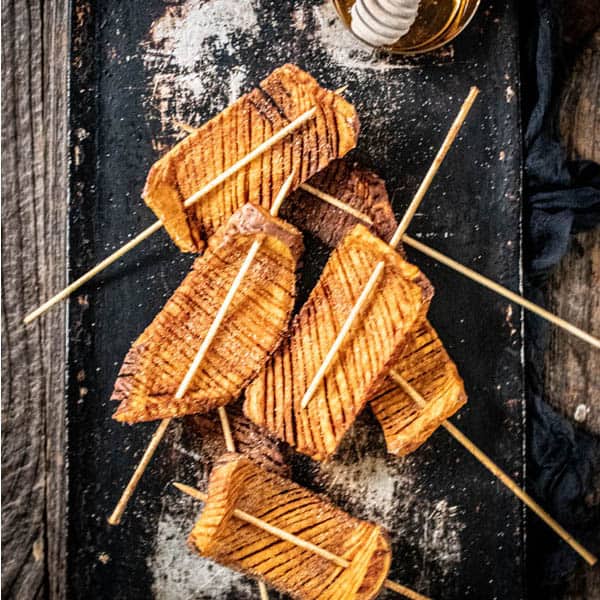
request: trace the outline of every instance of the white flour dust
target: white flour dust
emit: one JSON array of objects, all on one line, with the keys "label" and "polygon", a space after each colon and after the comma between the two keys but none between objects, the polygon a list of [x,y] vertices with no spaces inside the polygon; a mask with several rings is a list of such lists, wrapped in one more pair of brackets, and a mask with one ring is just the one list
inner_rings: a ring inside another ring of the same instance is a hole
[{"label": "white flour dust", "polygon": [[[379,53],[370,47],[360,42],[345,26],[339,17],[335,8],[330,1],[326,1],[312,8],[312,15],[316,30],[311,34],[314,40],[320,44],[327,53],[332,61],[341,66],[353,69],[374,71],[405,70],[415,68],[410,64],[399,64],[387,55]],[[303,31],[306,26],[306,8],[300,7],[295,10],[294,19],[298,31]]]},{"label": "white flour dust", "polygon": [[246,597],[252,584],[247,578],[227,568],[194,554],[188,547],[186,541],[193,524],[189,516],[192,511],[187,511],[187,517],[178,518],[170,514],[162,514],[155,539],[155,550],[148,560],[149,571],[154,574],[153,589],[153,598],[160,600],[207,597],[222,598],[233,592],[239,597]]},{"label": "white flour dust", "polygon": [[416,466],[410,459],[398,460],[390,457],[376,456],[363,456],[360,461],[349,465],[335,460],[321,465],[316,480],[326,487],[328,495],[334,503],[343,503],[354,516],[379,523],[393,533],[394,540],[409,537],[418,547],[425,562],[433,563],[445,576],[461,561],[461,550],[460,533],[465,527],[457,506],[450,506],[445,499],[434,502],[426,498],[417,487]]},{"label": "white flour dust", "polygon": [[458,565],[461,560],[461,551],[460,532],[466,527],[460,520],[458,513],[458,507],[449,505],[447,501],[444,499],[439,501],[432,506],[428,503],[420,506],[423,511],[422,535],[419,537],[418,544],[425,561],[437,563],[443,575],[449,574],[454,566]]},{"label": "white flour dust", "polygon": [[[143,58],[146,69],[151,75],[151,86],[150,101],[152,109],[158,111],[163,130],[170,129],[172,122],[193,123],[200,106],[203,111],[215,114],[241,94],[246,80],[246,70],[243,66],[223,67],[224,63],[233,61],[241,45],[250,45],[261,35],[253,2],[244,3],[243,10],[237,0],[190,0],[181,5],[167,7],[164,15],[153,23],[148,39],[143,48]],[[229,94],[223,95],[223,79],[229,82]]]}]

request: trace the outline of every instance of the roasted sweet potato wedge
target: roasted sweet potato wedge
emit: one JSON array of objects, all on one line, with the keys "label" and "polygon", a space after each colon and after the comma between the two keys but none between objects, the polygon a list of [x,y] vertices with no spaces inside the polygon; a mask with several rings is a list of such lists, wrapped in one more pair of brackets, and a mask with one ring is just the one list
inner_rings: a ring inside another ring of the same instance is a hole
[{"label": "roasted sweet potato wedge", "polygon": [[[143,195],[147,204],[163,222],[170,236],[183,252],[202,252],[207,240],[240,206],[258,197],[262,206],[269,209],[283,182],[295,170],[293,189],[327,166],[332,160],[342,157],[357,144],[358,120],[354,108],[339,95],[320,87],[310,75],[293,65],[288,64],[276,69],[255,89],[241,98],[178,144],[153,165],[148,176]],[[186,210],[183,202],[221,173],[303,113],[316,105],[316,116],[263,154]]]},{"label": "roasted sweet potato wedge", "polygon": [[[333,162],[325,169],[306,182],[313,187],[332,196],[364,214],[372,220],[373,224],[370,229],[383,240],[389,241],[397,225],[389,200],[384,181],[373,172],[347,159],[341,159]],[[299,189],[284,203],[280,215],[302,230],[309,232],[331,247],[335,247],[348,232],[360,221],[348,213],[318,198],[307,191]]]},{"label": "roasted sweet potato wedge", "polygon": [[442,422],[451,416],[463,406],[467,400],[462,380],[455,365],[448,355],[437,333],[428,321],[424,320],[410,334],[401,355],[392,367],[420,394],[427,403],[424,408],[420,408],[391,378],[387,379],[370,403],[376,417],[382,426],[387,446],[389,452],[401,456],[411,453],[426,441]]},{"label": "roasted sweet potato wedge", "polygon": [[[244,413],[255,423],[267,429],[299,451],[319,460],[325,460],[335,452],[343,436],[367,402],[381,385],[390,366],[396,363],[406,341],[406,336],[425,316],[433,291],[428,281],[420,271],[363,226],[358,224],[344,238],[332,254],[317,284],[291,326],[290,332],[257,377],[245,391]],[[386,262],[383,275],[308,406],[301,408],[302,398],[379,260]]]},{"label": "roasted sweet potato wedge", "polygon": [[[285,332],[294,305],[297,261],[302,250],[301,234],[294,227],[281,220],[272,217],[263,209],[249,204],[241,208],[211,239],[206,253],[195,261],[191,271],[151,324],[134,343],[125,359],[117,379],[112,397],[121,403],[114,416],[119,421],[134,422],[206,412],[235,400],[250,380],[255,377]],[[262,240],[259,251],[234,298],[223,322],[185,396],[177,401],[174,396],[246,256],[254,240]]]},{"label": "roasted sweet potato wedge", "polygon": [[[380,527],[353,517],[298,484],[262,469],[246,458],[235,454],[227,454],[217,463],[211,474],[208,487],[208,496],[204,509],[189,538],[190,545],[202,555],[253,577],[260,578],[276,589],[299,600],[367,600],[375,597],[386,579],[390,564],[391,552],[387,536]],[[342,567],[310,551],[299,547],[240,519],[232,514],[236,508],[300,537],[348,561],[349,567]]]}]

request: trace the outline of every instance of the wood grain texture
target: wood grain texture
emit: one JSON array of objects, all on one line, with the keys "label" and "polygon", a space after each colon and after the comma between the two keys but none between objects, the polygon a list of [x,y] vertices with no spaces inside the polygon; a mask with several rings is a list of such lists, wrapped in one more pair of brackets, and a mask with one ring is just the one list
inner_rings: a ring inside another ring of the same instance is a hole
[{"label": "wood grain texture", "polygon": [[600,92],[600,27],[594,34],[589,42],[582,50],[574,65],[572,71],[563,91],[560,115],[560,129],[562,138],[569,155],[573,158],[582,158],[596,161],[600,161],[600,108],[599,104]]},{"label": "wood grain texture", "polygon": [[47,3],[7,0],[2,2],[2,280],[2,580],[2,595],[7,598],[63,597],[65,553],[64,519],[65,511],[64,438],[64,411],[65,319],[64,308],[56,310],[27,329],[22,323],[26,311],[65,283],[65,242],[67,199],[66,118],[68,27],[68,3],[63,0]]},{"label": "wood grain texture", "polygon": [[[596,435],[600,435],[600,356],[597,351],[577,341],[567,339],[567,334],[554,329],[545,358],[545,387],[548,398],[553,407],[579,426]],[[581,51],[563,93],[560,118],[561,135],[570,157],[588,159],[600,162],[600,31],[598,29]],[[588,331],[600,333],[600,298],[598,292],[600,280],[600,229],[575,235],[570,252],[565,256],[548,285],[548,308],[575,322]],[[564,600],[586,600],[600,597],[600,567],[590,569],[581,565],[571,578],[563,595]],[[595,1],[580,0],[573,5],[571,22],[565,22],[565,41],[581,44],[582,38],[589,33],[589,22],[599,25]],[[589,506],[600,504],[600,473],[596,473],[594,490],[588,499]]]},{"label": "wood grain texture", "polygon": [[[600,390],[600,353],[560,331],[553,329],[545,361],[545,387],[549,401],[560,412],[588,431],[600,435],[600,406],[597,400]],[[595,335],[600,334],[600,297],[597,292],[600,282],[600,230],[591,231],[579,234],[574,238],[570,252],[564,258],[551,279],[548,291],[548,308]],[[582,50],[564,91],[561,109],[561,133],[570,157],[600,161],[600,29]]]}]

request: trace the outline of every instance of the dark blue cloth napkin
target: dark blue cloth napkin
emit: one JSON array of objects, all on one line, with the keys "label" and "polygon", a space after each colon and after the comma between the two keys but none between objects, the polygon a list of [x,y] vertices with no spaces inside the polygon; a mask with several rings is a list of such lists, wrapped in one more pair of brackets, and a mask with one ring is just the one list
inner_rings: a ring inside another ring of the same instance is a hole
[{"label": "dark blue cloth napkin", "polygon": [[[569,248],[570,235],[600,224],[600,165],[589,161],[567,161],[559,140],[558,125],[558,108],[568,60],[563,51],[560,26],[564,2],[557,0],[537,0],[524,3],[521,21],[522,53],[522,86],[524,134],[524,208],[526,271],[526,293],[537,303],[544,303],[543,290],[548,276]],[[575,428],[544,401],[543,378],[543,357],[550,326],[535,315],[526,314],[526,351],[528,411],[528,454],[527,485],[533,496],[566,528],[592,551],[600,552],[600,505],[591,501],[595,477],[600,477],[600,440]],[[528,517],[528,568],[529,594],[531,598],[558,598],[567,578],[583,560],[531,513]]]}]

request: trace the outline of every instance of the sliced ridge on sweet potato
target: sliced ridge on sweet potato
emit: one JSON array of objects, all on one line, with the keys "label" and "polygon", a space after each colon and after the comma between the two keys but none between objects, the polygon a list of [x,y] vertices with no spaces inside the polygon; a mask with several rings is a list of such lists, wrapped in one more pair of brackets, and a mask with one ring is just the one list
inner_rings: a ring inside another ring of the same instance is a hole
[{"label": "sliced ridge on sweet potato", "polygon": [[[367,600],[375,597],[386,579],[391,559],[391,549],[386,535],[380,527],[352,517],[320,496],[293,482],[261,468],[248,459],[237,454],[229,454],[222,457],[211,473],[208,488],[208,497],[201,515],[189,538],[190,545],[203,556],[264,581],[279,591],[301,600]],[[234,516],[234,509],[239,509],[316,545],[348,561],[349,567],[342,567],[308,550],[299,547]]]},{"label": "sliced ridge on sweet potato", "polygon": [[[112,398],[121,402],[113,418],[121,421],[134,422],[206,412],[235,400],[251,379],[255,377],[279,342],[286,329],[294,306],[297,262],[302,250],[301,234],[294,227],[281,220],[272,217],[263,209],[249,204],[241,208],[211,239],[206,253],[195,261],[191,271],[150,325],[135,342],[125,358],[117,379]],[[254,240],[261,240],[260,248],[184,397],[177,401],[175,394],[208,331]]]},{"label": "sliced ridge on sweet potato", "polygon": [[[319,460],[325,460],[335,452],[344,434],[384,380],[390,366],[396,362],[406,341],[406,336],[425,316],[433,291],[428,281],[419,270],[363,226],[358,224],[344,238],[332,254],[317,284],[291,326],[289,333],[245,393],[244,412],[255,423],[267,429],[299,451]],[[301,408],[302,398],[379,260],[386,262],[383,275],[307,407]]]}]

